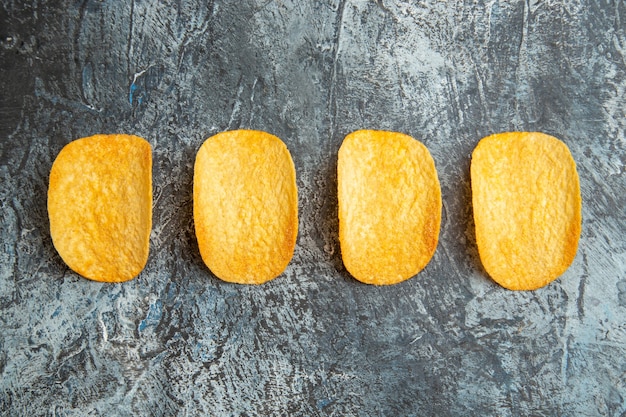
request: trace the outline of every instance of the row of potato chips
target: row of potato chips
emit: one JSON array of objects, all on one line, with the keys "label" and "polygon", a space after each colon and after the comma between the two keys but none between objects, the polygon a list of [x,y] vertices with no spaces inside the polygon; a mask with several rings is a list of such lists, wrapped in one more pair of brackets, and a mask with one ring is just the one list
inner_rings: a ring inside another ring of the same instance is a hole
[{"label": "row of potato chips", "polygon": [[[486,271],[499,284],[511,290],[530,290],[542,287],[560,276],[574,260],[581,230],[581,197],[576,165],[566,145],[552,136],[535,132],[512,132],[492,135],[481,140],[473,152],[471,167],[472,202],[479,255]],[[194,222],[200,253],[208,268],[222,280],[244,284],[262,284],[282,274],[293,256],[298,230],[298,205],[295,168],[289,150],[279,138],[262,131],[236,130],[220,133],[206,140],[197,153],[194,170]],[[338,154],[338,206],[340,246],[345,267],[358,281],[378,285],[396,284],[414,276],[428,264],[438,245],[442,206],[441,191],[433,158],[424,144],[402,133],[361,129],[346,136]],[[95,135],[73,141],[62,149],[51,168],[48,201],[51,235],[56,249],[70,268],[88,279],[107,282],[124,282],[137,276],[147,263],[152,222],[152,157],[149,143],[136,135]]]}]

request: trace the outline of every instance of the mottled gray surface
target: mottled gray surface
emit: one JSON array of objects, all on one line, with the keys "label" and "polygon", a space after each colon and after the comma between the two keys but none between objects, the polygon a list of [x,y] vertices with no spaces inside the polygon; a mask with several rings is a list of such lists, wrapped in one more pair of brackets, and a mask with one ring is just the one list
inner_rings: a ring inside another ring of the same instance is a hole
[{"label": "mottled gray surface", "polygon": [[[517,416],[527,415],[614,416],[626,414],[626,4],[622,1],[528,1],[421,2],[308,0],[246,1],[94,1],[22,2],[4,0],[0,9],[0,370],[0,413],[25,416],[132,415],[299,415],[303,416],[482,415]],[[568,271],[551,285],[533,292],[509,292],[487,278],[477,256],[470,208],[469,157],[480,137],[508,130],[541,130],[564,140],[578,164],[583,200],[583,229],[577,257]],[[202,264],[192,225],[192,171],[195,153],[206,137],[235,127],[265,130],[282,138],[292,152],[298,173],[300,232],[294,258],[283,275],[264,286],[239,286],[218,281]],[[344,135],[360,127],[401,131],[422,140],[433,154],[441,181],[444,205],[439,247],[430,264],[417,277],[395,286],[379,288],[357,283],[342,267],[337,237],[336,154]],[[55,251],[48,230],[46,195],[50,165],[62,147],[73,139],[97,133],[127,132],[147,138],[154,150],[154,224],[149,261],[138,279],[113,286],[84,280],[68,269]]]}]

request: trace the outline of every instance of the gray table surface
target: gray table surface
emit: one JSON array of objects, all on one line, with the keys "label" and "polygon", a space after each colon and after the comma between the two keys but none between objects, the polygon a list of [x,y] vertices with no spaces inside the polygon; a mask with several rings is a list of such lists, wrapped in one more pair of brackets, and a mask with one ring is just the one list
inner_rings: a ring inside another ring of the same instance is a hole
[{"label": "gray table surface", "polygon": [[[0,409],[3,415],[37,416],[120,415],[291,415],[312,416],[535,415],[626,416],[626,4],[622,1],[319,1],[80,1],[3,2],[0,11]],[[552,284],[534,292],[512,292],[499,287],[484,273],[477,255],[472,219],[469,167],[471,151],[484,135],[510,130],[542,131],[564,140],[577,162],[583,201],[583,228],[577,256],[569,270]],[[294,257],[284,274],[263,286],[232,285],[216,279],[202,263],[195,238],[192,215],[192,177],[195,154],[203,141],[214,133],[237,128],[261,129],[281,137],[293,155],[298,175],[300,230]],[[444,204],[439,246],[430,264],[413,279],[390,287],[367,286],[352,279],[342,265],[337,235],[336,156],[345,134],[362,127],[407,132],[427,145],[437,164]],[[141,135],[153,145],[154,203],[150,258],[136,280],[116,285],[87,281],[67,268],[53,247],[48,228],[46,196],[51,163],[64,145],[82,136],[117,132]]]}]

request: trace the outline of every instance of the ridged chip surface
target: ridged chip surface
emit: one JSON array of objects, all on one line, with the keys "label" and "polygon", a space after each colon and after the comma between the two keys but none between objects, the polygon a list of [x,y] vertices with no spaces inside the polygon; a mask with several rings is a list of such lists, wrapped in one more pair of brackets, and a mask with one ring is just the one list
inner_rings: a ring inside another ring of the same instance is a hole
[{"label": "ridged chip surface", "polygon": [[574,260],[581,230],[581,201],[579,181],[575,163],[566,145],[555,137],[535,132],[512,132],[492,135],[481,140],[473,153],[471,167],[472,198],[478,251],[485,270],[497,283],[510,290],[533,290],[546,285],[562,274]]},{"label": "ridged chip surface", "polygon": [[344,265],[357,280],[368,284],[383,285],[395,284],[413,276],[423,269],[433,256],[437,245],[441,218],[441,191],[433,159],[425,146],[408,135],[386,131],[360,130],[347,135],[339,151],[338,166],[339,237]]},{"label": "ridged chip surface", "polygon": [[115,134],[111,135],[97,135],[73,141],[64,147],[55,160],[51,169],[48,196],[48,207],[51,235],[55,247],[62,258],[70,268],[84,277],[95,281],[118,282],[130,280],[139,274],[147,262],[152,221],[152,160],[150,144],[140,137],[129,135]]},{"label": "ridged chip surface", "polygon": [[292,258],[298,230],[298,207],[295,168],[288,149],[280,139],[266,132],[247,130],[236,130],[220,133],[206,140],[197,153],[194,172],[194,220],[200,252],[205,263],[215,275],[225,281],[243,284],[260,284],[275,278],[283,272]]}]

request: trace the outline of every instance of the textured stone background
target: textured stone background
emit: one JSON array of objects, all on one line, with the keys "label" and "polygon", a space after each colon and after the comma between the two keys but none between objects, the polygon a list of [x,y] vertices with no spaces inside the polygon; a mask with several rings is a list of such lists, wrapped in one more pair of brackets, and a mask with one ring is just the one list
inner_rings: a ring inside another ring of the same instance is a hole
[{"label": "textured stone background", "polygon": [[[626,414],[626,8],[624,1],[553,0],[438,2],[303,0],[249,1],[3,1],[0,10],[0,375],[0,412],[5,415],[52,416],[97,415],[300,415],[304,416],[477,415],[540,415],[614,416]],[[469,157],[479,139],[489,134],[509,130],[539,130],[559,137],[569,146],[578,166],[583,198],[583,230],[576,260],[562,278],[535,292],[510,292],[494,284],[482,270],[475,246],[470,204]],[[217,280],[200,261],[192,223],[192,166],[202,140],[218,132],[237,128],[263,129],[285,140],[297,166],[300,209],[300,235],[293,260],[282,277],[260,287],[231,285]],[[335,157],[344,135],[360,127],[401,131],[424,141],[436,160],[445,204],[438,251],[424,271],[405,283],[380,289],[355,282],[342,267],[337,238]],[[63,145],[79,137],[117,131],[146,137],[154,149],[154,225],[149,262],[139,278],[119,286],[89,282],[67,269],[53,247],[48,229],[46,197],[49,168]]]}]

